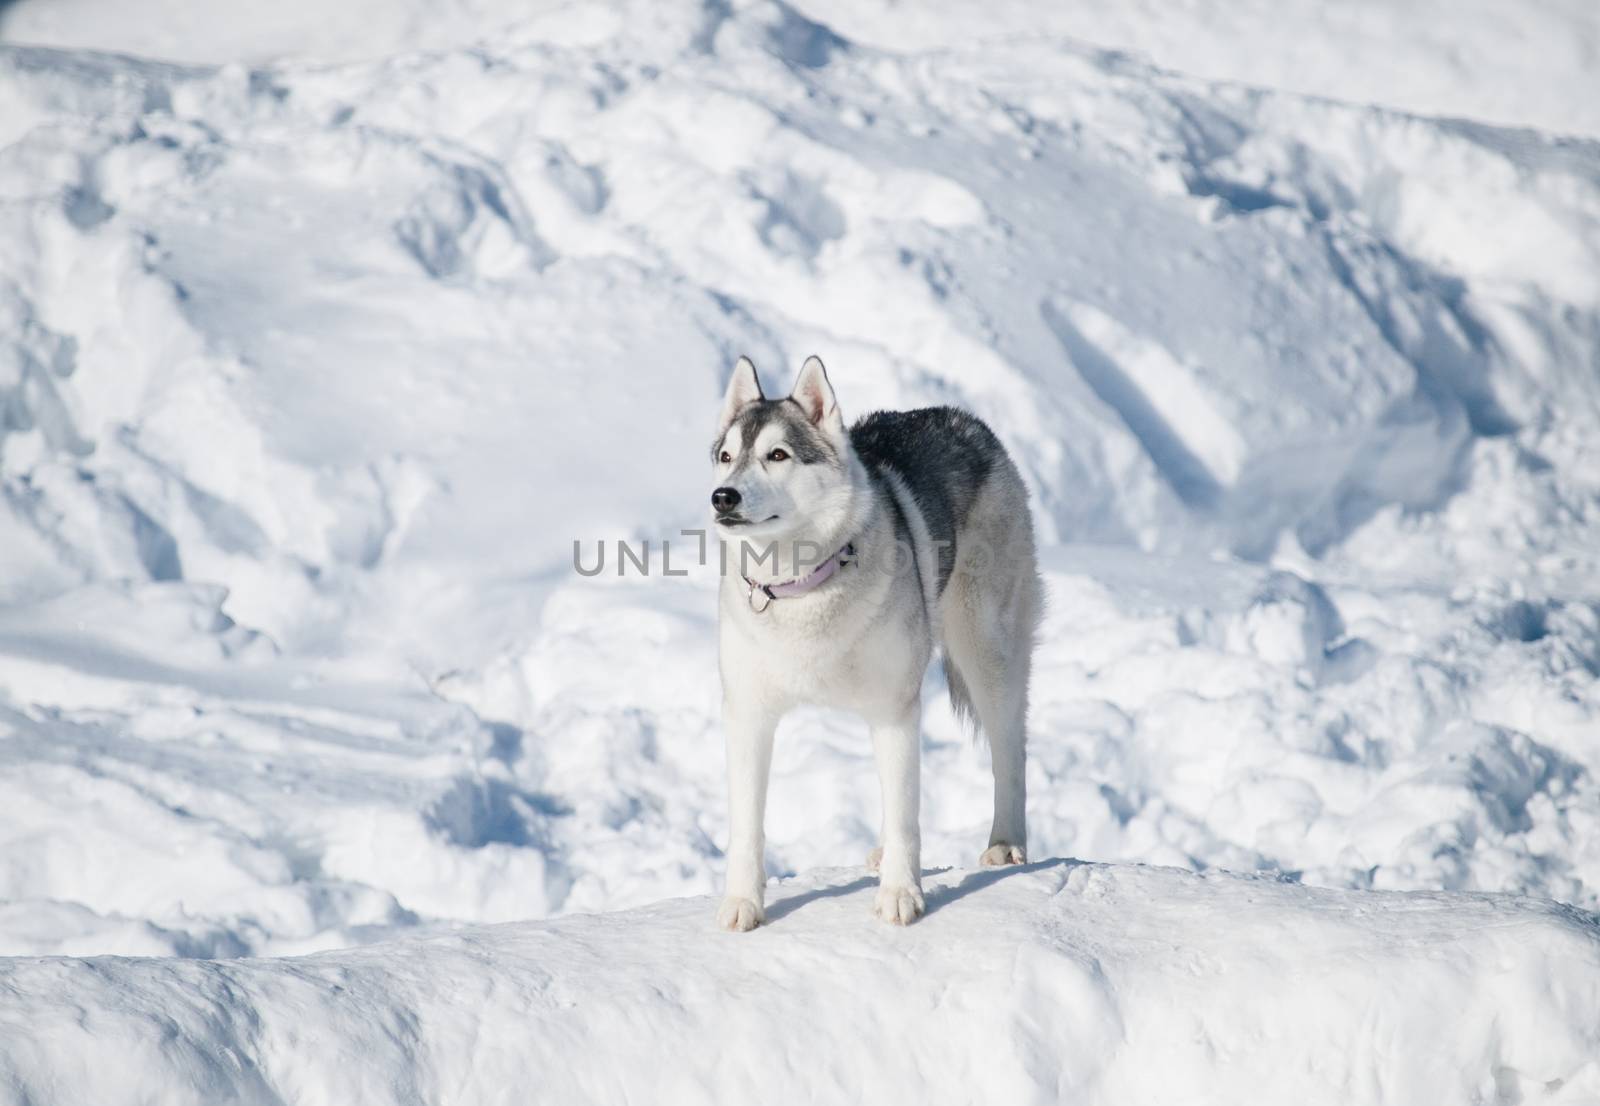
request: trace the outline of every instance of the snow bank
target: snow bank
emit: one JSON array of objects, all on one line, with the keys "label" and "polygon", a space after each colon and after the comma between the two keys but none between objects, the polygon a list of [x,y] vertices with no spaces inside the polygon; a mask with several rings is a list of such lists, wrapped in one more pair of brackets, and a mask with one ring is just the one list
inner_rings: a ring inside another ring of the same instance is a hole
[{"label": "snow bank", "polygon": [[[1176,6],[1152,0],[1129,0],[1113,5],[1038,5],[1008,0],[978,6],[934,0],[909,11],[891,0],[801,0],[794,9],[858,42],[893,51],[943,49],[1025,33],[1065,38],[1139,56],[1180,72],[1353,102],[1378,103],[1416,113],[1450,116],[1571,134],[1600,135],[1600,107],[1575,91],[1591,78],[1600,39],[1600,12],[1582,0],[1539,0],[1509,8],[1492,0],[1365,0],[1329,5],[1309,0],[1205,0]],[[0,41],[103,50],[190,62],[258,64],[289,56],[331,60],[371,59],[410,49],[458,49],[533,31],[560,40],[590,41],[607,33],[615,17],[601,7],[521,0],[347,0],[335,7],[299,0],[263,5],[194,4],[193,0],[158,0],[134,8],[101,0],[13,0],[0,10]]]},{"label": "snow bank", "polygon": [[0,1081],[21,1101],[400,1103],[423,1101],[659,1102],[760,1101],[1081,1102],[1590,1102],[1600,1091],[1600,926],[1593,917],[1546,902],[1498,896],[1338,892],[1219,874],[1049,861],[1018,870],[932,873],[925,921],[901,931],[869,918],[870,879],[857,868],[785,881],[768,907],[772,925],[745,936],[715,931],[710,897],[671,901],[631,912],[466,930],[450,936],[281,960],[0,960]]},{"label": "snow bank", "polygon": [[[1014,35],[1022,26],[1148,59],[1165,68],[1203,77],[1292,91],[1339,101],[1380,104],[1414,113],[1457,117],[1570,134],[1600,135],[1600,108],[1573,89],[1592,78],[1600,34],[1600,10],[1582,0],[1544,0],[1512,8],[1487,0],[1352,0],[1332,5],[1303,0],[1193,0],[1177,6],[1156,0],[1127,0],[1118,4],[1038,6],[1015,0],[975,6],[952,3],[938,5],[938,18],[915,17],[890,0],[806,0],[802,9],[852,38],[893,50],[943,48]],[[41,0],[25,0],[22,11],[44,12]]]}]

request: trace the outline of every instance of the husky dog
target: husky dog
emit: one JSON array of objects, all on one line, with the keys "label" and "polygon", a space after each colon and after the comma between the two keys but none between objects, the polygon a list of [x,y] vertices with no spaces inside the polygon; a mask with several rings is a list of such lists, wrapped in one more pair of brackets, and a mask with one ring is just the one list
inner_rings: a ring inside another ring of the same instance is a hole
[{"label": "husky dog", "polygon": [[958,715],[975,720],[989,740],[994,778],[994,816],[984,866],[1025,862],[1025,721],[1032,646],[1042,601],[1025,486],[992,430],[972,415],[947,407],[869,414],[847,429],[821,360],[810,357],[788,398],[765,399],[752,361],[741,357],[728,384],[712,455],[716,478],[711,503],[725,558],[719,608],[719,653],[731,799],[729,869],[717,922],[727,930],[748,931],[764,921],[764,812],[775,729],[792,706],[809,703],[855,711],[868,722],[883,796],[880,844],[867,861],[880,874],[873,912],[887,923],[909,924],[925,911],[920,879],[920,689],[933,648],[942,647],[950,695]]}]

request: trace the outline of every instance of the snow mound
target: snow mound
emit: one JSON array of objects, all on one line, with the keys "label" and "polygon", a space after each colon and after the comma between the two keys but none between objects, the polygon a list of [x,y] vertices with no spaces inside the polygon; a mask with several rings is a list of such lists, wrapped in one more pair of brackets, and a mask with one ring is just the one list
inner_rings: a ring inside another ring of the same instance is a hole
[{"label": "snow mound", "polygon": [[744,936],[714,930],[711,898],[675,900],[630,912],[473,929],[442,937],[280,960],[13,960],[0,962],[0,1080],[22,1101],[405,1103],[420,1101],[679,1102],[729,1101],[1124,1102],[1591,1102],[1600,1088],[1600,921],[1556,904],[1504,896],[1323,891],[1259,878],[1049,861],[1014,870],[930,874],[927,918],[902,930],[869,919],[870,877],[840,869],[793,878],[774,890],[768,926]]},{"label": "snow mound", "polygon": [[[1592,78],[1600,38],[1600,11],[1583,0],[1531,0],[1510,10],[1495,0],[1350,0],[1333,6],[1312,0],[1193,0],[1178,7],[1155,0],[1130,0],[1112,5],[1039,5],[1020,0],[994,0],[981,6],[929,2],[910,12],[892,0],[799,0],[794,9],[856,41],[887,50],[924,52],[1027,34],[1061,37],[1150,59],[1165,68],[1211,78],[1405,110],[1600,137],[1600,106],[1573,91]],[[271,5],[196,4],[194,0],[150,0],[136,8],[105,0],[12,0],[0,8],[0,41],[112,51],[187,62],[259,64],[288,57],[328,60],[372,59],[410,49],[442,50],[484,45],[530,31],[565,41],[593,41],[609,32],[616,15],[601,5],[578,6],[551,0],[348,0],[334,8],[308,0],[281,0]]]}]

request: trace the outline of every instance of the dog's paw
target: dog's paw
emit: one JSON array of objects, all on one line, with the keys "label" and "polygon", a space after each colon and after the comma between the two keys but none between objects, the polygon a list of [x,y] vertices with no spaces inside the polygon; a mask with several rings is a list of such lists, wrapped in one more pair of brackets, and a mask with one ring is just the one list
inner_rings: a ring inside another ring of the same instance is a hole
[{"label": "dog's paw", "polygon": [[879,871],[884,851],[881,845],[874,848],[870,851],[866,860],[866,866],[868,870],[875,873]]},{"label": "dog's paw", "polygon": [[1008,844],[1001,842],[992,845],[983,852],[980,858],[980,864],[985,867],[994,867],[1027,863],[1024,847]]},{"label": "dog's paw", "polygon": [[881,886],[877,891],[873,907],[874,914],[882,921],[896,925],[908,925],[917,920],[925,911],[924,897],[918,888],[910,886]]},{"label": "dog's paw", "polygon": [[746,932],[753,929],[764,921],[764,910],[760,904],[751,899],[729,896],[722,900],[717,913],[717,922],[720,928],[734,932]]}]

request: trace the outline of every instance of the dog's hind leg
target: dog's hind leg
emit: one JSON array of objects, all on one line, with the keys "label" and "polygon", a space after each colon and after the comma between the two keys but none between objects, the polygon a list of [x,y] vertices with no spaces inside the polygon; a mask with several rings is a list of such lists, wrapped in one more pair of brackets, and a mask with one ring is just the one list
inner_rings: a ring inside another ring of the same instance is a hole
[{"label": "dog's hind leg", "polygon": [[1003,473],[986,488],[975,503],[963,544],[984,554],[956,568],[941,601],[942,637],[952,700],[959,714],[974,715],[989,744],[994,780],[994,811],[990,839],[979,861],[988,867],[1026,861],[1025,779],[1027,702],[1034,634],[1042,609],[1042,585],[1037,573],[1025,494],[1014,473]]},{"label": "dog's hind leg", "polygon": [[973,715],[988,743],[994,779],[994,808],[990,838],[979,862],[987,866],[1024,862],[1026,855],[1025,725],[1029,658],[1027,649],[1008,650],[991,635],[974,639],[971,632],[980,628],[969,624],[946,638],[946,660],[954,695],[964,696],[967,711]]},{"label": "dog's hind leg", "polygon": [[984,723],[989,739],[994,785],[994,811],[989,844],[979,858],[983,866],[996,866],[1026,862],[1025,701],[1025,695],[1004,687],[994,695],[998,700],[987,712],[991,720]]}]

